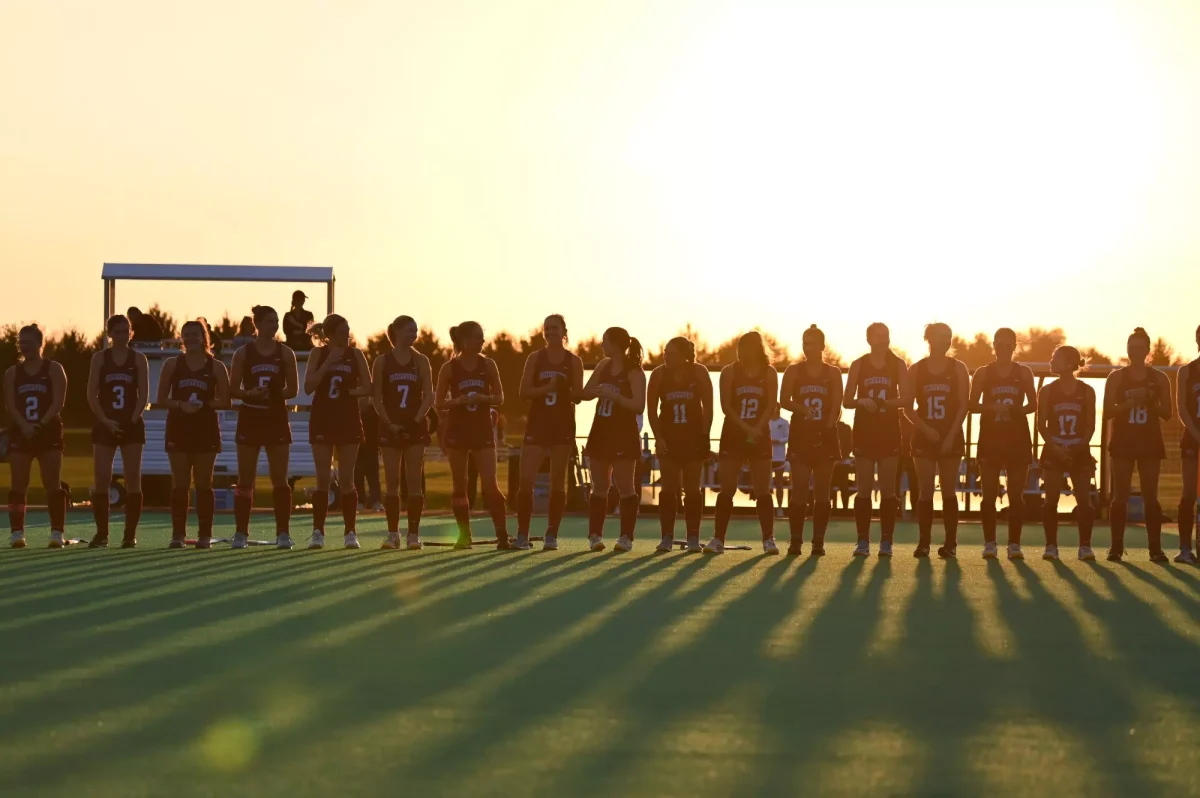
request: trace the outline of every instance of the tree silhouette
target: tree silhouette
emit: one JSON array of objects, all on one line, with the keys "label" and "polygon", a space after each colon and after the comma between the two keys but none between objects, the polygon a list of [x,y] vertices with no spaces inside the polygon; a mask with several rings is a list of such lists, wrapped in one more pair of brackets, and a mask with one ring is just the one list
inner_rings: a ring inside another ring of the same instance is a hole
[{"label": "tree silhouette", "polygon": [[1018,333],[1018,349],[1017,360],[1029,363],[1048,363],[1057,347],[1063,345],[1067,340],[1065,332],[1060,328],[1046,329],[1038,327],[1032,327],[1024,333]]},{"label": "tree silhouette", "polygon": [[178,324],[174,315],[167,311],[162,309],[158,303],[154,303],[145,313],[157,321],[165,337],[169,339],[178,337]]},{"label": "tree silhouette", "polygon": [[969,343],[961,337],[956,335],[952,338],[951,350],[954,356],[965,364],[969,371],[974,371],[994,360],[991,342],[988,336],[982,332],[977,332],[973,340]]}]

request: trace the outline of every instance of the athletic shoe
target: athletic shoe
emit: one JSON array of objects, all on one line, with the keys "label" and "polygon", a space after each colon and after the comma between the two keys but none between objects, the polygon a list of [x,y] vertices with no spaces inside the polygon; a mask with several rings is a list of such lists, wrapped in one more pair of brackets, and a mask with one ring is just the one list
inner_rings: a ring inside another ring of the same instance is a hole
[{"label": "athletic shoe", "polygon": [[277,534],[277,537],[275,547],[280,550],[291,550],[294,546],[293,540],[287,532],[282,534]]},{"label": "athletic shoe", "polygon": [[91,540],[88,545],[88,548],[107,548],[109,544],[109,541],[107,537],[103,537],[96,535]]},{"label": "athletic shoe", "polygon": [[774,556],[779,555],[779,550],[775,540],[773,537],[762,541],[762,546],[764,554]]},{"label": "athletic shoe", "polygon": [[394,550],[399,549],[401,544],[399,533],[395,532],[396,533],[389,533],[381,544],[380,549]]},{"label": "athletic shoe", "polygon": [[893,556],[893,546],[892,541],[881,541],[878,552],[878,557],[887,557],[889,558]]},{"label": "athletic shoe", "polygon": [[654,550],[658,553],[671,553],[674,549],[674,541],[673,537],[662,537],[659,543]]},{"label": "athletic shoe", "polygon": [[10,538],[10,547],[17,549],[26,547],[26,540],[24,531],[12,531]]},{"label": "athletic shoe", "polygon": [[123,538],[120,548],[125,549],[133,549],[137,547],[137,542],[136,538]]},{"label": "athletic shoe", "polygon": [[1159,549],[1160,550],[1151,551],[1149,555],[1150,562],[1163,563],[1169,562],[1169,557],[1163,550]]},{"label": "athletic shoe", "polygon": [[703,547],[702,551],[707,554],[723,554],[725,547],[724,541],[714,537]]},{"label": "athletic shoe", "polygon": [[996,543],[993,541],[991,542],[985,542],[984,545],[982,555],[984,559],[997,559],[998,555],[998,548]]},{"label": "athletic shoe", "polygon": [[1007,555],[1009,560],[1023,560],[1024,558],[1023,552],[1020,544],[1009,544],[1007,548]]},{"label": "athletic shoe", "polygon": [[464,550],[472,548],[473,542],[470,533],[460,534],[454,544],[453,548],[457,550]]},{"label": "athletic shoe", "polygon": [[212,549],[212,537],[211,536],[207,537],[197,538],[196,549]]},{"label": "athletic shoe", "polygon": [[383,507],[381,502],[377,501],[370,505],[369,511],[374,513],[378,513],[383,511]]},{"label": "athletic shoe", "polygon": [[51,531],[48,547],[51,548],[63,548],[65,545],[64,535],[62,531]]},{"label": "athletic shoe", "polygon": [[423,544],[418,533],[410,533],[406,535],[405,547],[406,549],[415,550],[419,550],[423,548]]},{"label": "athletic shoe", "polygon": [[231,545],[231,549],[244,549],[248,547],[248,536],[241,533],[235,533]]},{"label": "athletic shoe", "polygon": [[589,535],[588,539],[590,552],[599,552],[605,550],[605,545],[602,538],[597,535]]},{"label": "athletic shoe", "polygon": [[313,530],[310,536],[307,548],[311,550],[316,549],[322,549],[324,546],[324,533],[320,530]]},{"label": "athletic shoe", "polygon": [[694,536],[687,536],[686,549],[689,554],[701,553],[703,550],[698,534]]},{"label": "athletic shoe", "polygon": [[939,547],[937,552],[939,556],[944,559],[956,558],[956,547],[943,545]]},{"label": "athletic shoe", "polygon": [[532,545],[527,535],[518,535],[511,543],[511,548],[518,550],[526,551],[531,549]]},{"label": "athletic shoe", "polygon": [[1113,562],[1121,562],[1124,554],[1124,550],[1109,549],[1107,555],[1107,560]]},{"label": "athletic shoe", "polygon": [[913,552],[913,558],[928,558],[930,554],[930,549],[928,546],[918,545]]},{"label": "athletic shoe", "polygon": [[855,548],[853,552],[853,556],[858,557],[870,556],[870,544],[868,540],[858,540]]},{"label": "athletic shoe", "polygon": [[1178,555],[1175,558],[1173,562],[1194,565],[1198,564],[1197,563],[1196,557],[1190,549],[1181,549]]},{"label": "athletic shoe", "polygon": [[826,552],[822,541],[813,541],[810,551],[810,556],[824,556]]},{"label": "athletic shoe", "polygon": [[[1053,545],[1046,546],[1042,555],[1042,560],[1052,560],[1056,561],[1059,560],[1059,554],[1058,547]],[[1079,559],[1083,560],[1084,558],[1082,548],[1079,554]],[[1091,558],[1094,559],[1094,554]]]},{"label": "athletic shoe", "polygon": [[344,549],[361,549],[360,544],[357,538],[356,532],[352,531],[344,534]]},{"label": "athletic shoe", "polygon": [[632,551],[634,544],[633,540],[622,534],[614,544],[614,551],[627,552]]},{"label": "athletic shoe", "polygon": [[803,542],[790,541],[786,552],[788,556],[797,556],[802,555],[802,550]]},{"label": "athletic shoe", "polygon": [[1082,561],[1094,562],[1096,558],[1095,554],[1091,548],[1087,546],[1080,546],[1078,552],[1078,559]]},{"label": "athletic shoe", "polygon": [[542,550],[545,551],[558,551],[558,544],[557,535],[548,533],[544,536]]},{"label": "athletic shoe", "polygon": [[168,545],[168,549],[182,549],[186,546],[184,538],[175,538],[173,537],[170,541]]}]

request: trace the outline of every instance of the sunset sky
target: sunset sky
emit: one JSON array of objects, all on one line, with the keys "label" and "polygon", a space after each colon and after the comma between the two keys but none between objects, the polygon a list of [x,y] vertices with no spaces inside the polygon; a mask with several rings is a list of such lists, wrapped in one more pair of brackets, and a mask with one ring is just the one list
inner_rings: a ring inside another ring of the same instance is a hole
[{"label": "sunset sky", "polygon": [[[1119,355],[1134,324],[1166,337],[1190,359],[1200,312],[1193,284],[1200,264],[1200,3],[1118,2],[718,2],[707,0],[510,0],[144,1],[0,0],[0,320],[100,329],[103,261],[331,265],[337,269],[339,309],[363,335],[403,312],[438,330],[471,317],[491,331],[528,332],[547,312],[562,311],[575,338],[621,324],[653,346],[690,321],[712,342],[758,324],[798,349],[800,332],[816,321],[843,355],[859,354],[867,322],[886,320],[899,347],[919,354],[922,324],[941,319],[966,335],[1000,326],[1063,326],[1072,342]],[[120,306],[159,299],[181,316],[243,314],[252,303],[269,299],[283,310],[291,287],[127,285],[118,294]]]}]

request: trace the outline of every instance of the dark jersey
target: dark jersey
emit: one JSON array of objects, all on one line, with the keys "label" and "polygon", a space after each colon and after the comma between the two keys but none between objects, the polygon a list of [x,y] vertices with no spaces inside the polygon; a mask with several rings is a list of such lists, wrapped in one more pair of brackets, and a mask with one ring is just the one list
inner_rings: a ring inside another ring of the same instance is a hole
[{"label": "dark jersey", "polygon": [[[215,398],[216,382],[213,357],[207,356],[205,362],[196,370],[190,369],[183,354],[175,357],[175,365],[169,392],[170,398],[179,401],[209,403]],[[208,407],[201,411],[215,412]]]},{"label": "dark jersey", "polygon": [[[636,458],[640,452],[639,434],[636,413],[618,404],[611,398],[601,396],[597,400],[594,418],[586,446],[589,456],[605,460]],[[629,370],[625,369],[615,374],[616,362],[610,360],[605,365],[599,385],[612,386],[621,396],[631,398],[633,393]]]},{"label": "dark jersey", "polygon": [[750,376],[740,362],[726,367],[733,374],[731,387],[733,402],[731,410],[745,423],[753,425],[760,421],[768,406],[775,398],[772,394],[774,390],[774,375],[770,367],[763,369],[756,376]]},{"label": "dark jersey", "polygon": [[976,372],[975,379],[980,388],[979,401],[985,405],[1000,403],[1013,408],[1002,416],[993,411],[981,411],[977,454],[981,459],[998,462],[1008,467],[1018,467],[1026,465],[1031,461],[1032,443],[1027,415],[1022,412],[1025,398],[1023,385],[1031,384],[1032,377],[1027,368],[1012,362],[1007,374],[1001,374],[997,365],[993,363],[985,366]]},{"label": "dark jersey", "polygon": [[417,357],[411,354],[407,363],[401,363],[397,360],[395,350],[384,357],[382,395],[383,405],[390,423],[404,427],[409,427],[415,424],[415,415],[421,404],[422,388]]},{"label": "dark jersey", "polygon": [[1155,410],[1155,405],[1170,401],[1170,396],[1158,396],[1159,386],[1154,369],[1147,368],[1141,379],[1136,379],[1129,368],[1121,368],[1113,376],[1118,401],[1128,401],[1139,390],[1145,391],[1145,404],[1118,411],[1112,420],[1112,433],[1110,451],[1114,456],[1133,459],[1152,457],[1162,458],[1165,454],[1160,418]]},{"label": "dark jersey", "polygon": [[[470,450],[489,448],[495,445],[495,432],[492,422],[490,405],[482,403],[450,406],[447,420],[446,443],[450,448]],[[487,365],[489,358],[480,356],[474,369],[468,369],[462,362],[461,357],[456,357],[448,364],[451,369],[450,392],[452,399],[474,394],[487,395],[494,394]]]},{"label": "dark jersey", "polygon": [[1041,389],[1050,394],[1047,407],[1050,436],[1050,441],[1060,446],[1070,449],[1086,449],[1091,442],[1083,438],[1085,424],[1089,413],[1094,414],[1095,402],[1095,394],[1091,386],[1076,380],[1074,393],[1068,395],[1065,390],[1066,382],[1057,380]]},{"label": "dark jersey", "polygon": [[[166,451],[193,452],[220,451],[221,443],[218,414],[216,410],[206,406],[193,413],[186,413],[180,409],[172,408],[168,413],[165,441]],[[199,402],[207,404],[212,402],[215,396],[217,382],[213,357],[207,356],[203,364],[196,370],[190,369],[183,354],[175,357],[175,364],[169,391],[170,398],[178,401],[192,403]]]},{"label": "dark jersey", "polygon": [[[1179,375],[1178,393],[1184,414],[1200,427],[1200,358],[1188,364],[1180,370]],[[1195,457],[1200,449],[1200,442],[1193,438],[1185,426],[1182,432],[1180,443],[1181,454],[1186,457]]]},{"label": "dark jersey", "polygon": [[[957,360],[948,359],[941,373],[934,373],[927,358],[919,361],[912,370],[913,389],[916,400],[918,416],[928,426],[938,431],[944,439],[955,432],[952,428],[956,421],[958,412],[967,399],[962,393],[958,379]],[[961,435],[961,427],[957,432]]]},{"label": "dark jersey", "polygon": [[900,413],[897,407],[885,407],[881,404],[899,397],[901,373],[904,368],[903,361],[889,353],[880,368],[872,363],[869,355],[860,358],[855,396],[859,398],[871,398],[881,406],[875,411],[870,413],[862,408],[855,408],[853,423],[853,445],[856,453],[871,458],[882,458],[898,454],[901,446],[900,425]]},{"label": "dark jersey", "polygon": [[808,410],[809,416],[805,418],[798,414],[793,414],[790,429],[790,436],[794,439],[802,437],[808,432],[820,427],[824,429],[831,429],[831,420],[837,418],[838,408],[833,405],[836,389],[841,380],[841,372],[836,368],[823,364],[815,376],[811,374],[804,364],[794,369],[796,376],[791,383],[791,396],[781,397],[781,401],[802,405]]},{"label": "dark jersey", "polygon": [[136,408],[138,384],[138,379],[135,354],[131,351],[126,352],[124,363],[117,364],[113,349],[104,349],[99,372],[99,402],[106,418],[120,422],[130,421]]},{"label": "dark jersey", "polygon": [[549,351],[543,349],[533,354],[533,385],[538,388],[554,383],[554,390],[533,399],[530,404],[526,436],[531,444],[539,445],[572,444],[575,436],[575,407],[570,396],[572,381],[571,367],[572,359],[569,353],[564,352],[560,364],[551,363]]},{"label": "dark jersey", "polygon": [[244,400],[243,405],[247,407],[264,408],[284,407],[285,403],[283,396],[286,379],[284,369],[283,345],[276,343],[269,355],[260,353],[255,344],[251,343],[244,347],[242,386],[244,390],[267,389],[267,398],[263,400]]},{"label": "dark jersey", "polygon": [[40,366],[32,374],[28,373],[23,362],[19,362],[14,369],[14,392],[17,410],[27,422],[34,424],[45,420],[53,402],[53,388],[51,376],[51,361],[43,359]]},{"label": "dark jersey", "polygon": [[687,435],[699,430],[704,423],[700,379],[697,371],[689,364],[682,377],[676,377],[667,367],[662,367],[662,377],[659,387],[659,407],[660,426],[664,431],[664,435]]},{"label": "dark jersey", "polygon": [[[342,414],[358,415],[358,402],[356,396],[351,395],[351,391],[358,387],[359,374],[355,356],[356,350],[348,347],[327,370],[314,393],[311,411],[313,415],[328,415],[332,417]],[[318,368],[324,365],[323,361]]]}]

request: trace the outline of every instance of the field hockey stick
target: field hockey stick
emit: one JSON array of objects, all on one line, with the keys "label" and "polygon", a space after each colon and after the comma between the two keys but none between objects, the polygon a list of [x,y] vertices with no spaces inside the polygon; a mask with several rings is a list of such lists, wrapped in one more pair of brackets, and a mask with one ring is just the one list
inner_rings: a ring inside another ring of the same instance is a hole
[{"label": "field hockey stick", "polygon": [[[246,542],[248,546],[275,546],[276,542],[270,541],[256,540],[248,539]],[[232,544],[232,538],[213,538],[211,542],[214,544],[222,543],[223,544]],[[184,544],[190,546],[195,546],[199,543],[197,539],[185,539]]]},{"label": "field hockey stick", "polygon": [[[423,546],[442,547],[453,547],[456,543],[441,541],[436,541],[422,540]],[[499,539],[493,538],[491,539],[472,539],[472,545],[496,545]],[[527,539],[531,542],[541,542],[545,539],[540,536],[531,536]],[[511,541],[516,538],[510,538]]]},{"label": "field hockey stick", "polygon": [[[753,546],[740,544],[738,545],[726,545],[724,548],[725,551],[748,551],[753,550]],[[686,541],[674,540],[674,546],[682,549],[687,547]]]}]

